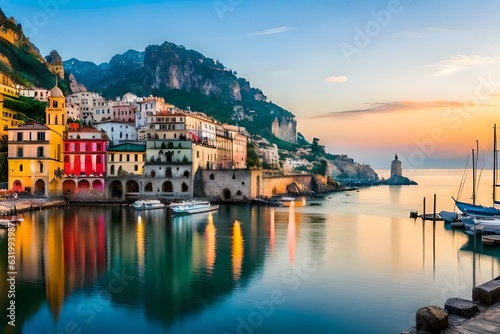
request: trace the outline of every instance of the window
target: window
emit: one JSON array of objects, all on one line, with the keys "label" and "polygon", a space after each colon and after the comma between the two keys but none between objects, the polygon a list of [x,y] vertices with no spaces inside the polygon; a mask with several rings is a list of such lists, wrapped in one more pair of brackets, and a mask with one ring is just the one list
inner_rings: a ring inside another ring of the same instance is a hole
[{"label": "window", "polygon": [[69,156],[65,156],[64,158],[64,162],[67,163],[71,162],[70,161]]},{"label": "window", "polygon": [[40,162],[39,166],[40,168],[40,173],[43,173],[43,163]]},{"label": "window", "polygon": [[37,150],[37,157],[44,157],[44,148],[42,147],[38,147]]},{"label": "window", "polygon": [[23,134],[22,132],[18,132],[17,135],[17,141],[22,141],[23,139]]},{"label": "window", "polygon": [[58,108],[58,102],[57,101],[53,101],[52,107],[54,108]]},{"label": "window", "polygon": [[129,162],[130,160],[130,156],[128,153],[126,156],[126,161]]},{"label": "window", "polygon": [[134,161],[136,161],[137,163],[138,159],[138,154],[135,154],[134,157]]},{"label": "window", "polygon": [[120,154],[119,156],[119,160],[121,163],[122,159],[122,154]]},{"label": "window", "polygon": [[23,167],[22,163],[19,167],[20,172],[22,172],[23,171]]},{"label": "window", "polygon": [[115,174],[115,167],[113,164],[110,168],[110,174],[113,175]]},{"label": "window", "polygon": [[102,144],[101,143],[97,143],[97,151],[101,151],[102,148]]},{"label": "window", "polygon": [[138,171],[138,165],[134,165],[134,171]]},{"label": "window", "polygon": [[114,162],[114,154],[110,154],[110,161],[113,162]]},{"label": "window", "polygon": [[37,141],[45,141],[45,132],[37,132]]},{"label": "window", "polygon": [[17,157],[23,157],[23,149],[22,147],[18,147],[17,152]]},{"label": "window", "polygon": [[100,155],[99,154],[96,158],[96,163],[101,164],[102,162],[102,156]]}]

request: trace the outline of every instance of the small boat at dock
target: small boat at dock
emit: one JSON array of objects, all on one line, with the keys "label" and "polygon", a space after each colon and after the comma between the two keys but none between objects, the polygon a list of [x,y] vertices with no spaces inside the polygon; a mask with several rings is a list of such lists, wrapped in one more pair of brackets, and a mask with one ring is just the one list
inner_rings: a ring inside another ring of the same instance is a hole
[{"label": "small boat at dock", "polygon": [[166,205],[159,200],[153,199],[144,199],[142,200],[138,200],[131,204],[130,206],[135,210],[139,211],[143,210],[162,209],[166,207]]},{"label": "small boat at dock", "polygon": [[483,245],[487,245],[491,246],[496,244],[500,244],[500,235],[483,235],[482,237],[482,241]]},{"label": "small boat at dock", "polygon": [[20,224],[24,220],[23,218],[18,216],[19,215],[3,215],[5,216],[0,216],[0,228],[7,228],[14,227]]}]

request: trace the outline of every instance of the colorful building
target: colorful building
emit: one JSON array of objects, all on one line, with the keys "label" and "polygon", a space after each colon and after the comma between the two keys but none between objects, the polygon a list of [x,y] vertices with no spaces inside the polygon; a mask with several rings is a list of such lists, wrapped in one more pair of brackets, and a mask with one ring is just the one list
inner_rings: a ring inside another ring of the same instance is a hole
[{"label": "colorful building", "polygon": [[108,147],[107,152],[107,175],[110,177],[119,177],[124,174],[132,176],[142,176],[143,172],[145,157],[145,144],[140,142],[136,142],[132,143],[125,143]]},{"label": "colorful building", "polygon": [[18,96],[16,89],[13,82],[6,76],[0,73],[0,135],[8,135],[8,128],[19,126],[20,122],[17,118],[17,111],[12,110],[5,107],[4,104],[5,98],[17,98]]},{"label": "colorful building", "polygon": [[[104,193],[104,179],[106,171],[106,157],[107,145],[109,140],[106,134],[96,129],[88,127],[78,128],[71,128],[64,134],[64,177],[63,190],[65,194],[70,193],[92,191],[100,194]],[[69,123],[74,124],[78,126],[78,123]]]}]

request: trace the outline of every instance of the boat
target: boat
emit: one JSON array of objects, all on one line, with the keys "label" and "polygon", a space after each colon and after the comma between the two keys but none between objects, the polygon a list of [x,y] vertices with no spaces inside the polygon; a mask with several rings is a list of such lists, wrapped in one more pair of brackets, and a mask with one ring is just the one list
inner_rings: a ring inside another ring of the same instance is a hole
[{"label": "boat", "polygon": [[500,215],[500,209],[496,208],[494,204],[500,204],[500,202],[496,200],[496,188],[500,185],[498,185],[496,180],[497,176],[497,149],[496,128],[496,124],[494,125],[493,148],[493,206],[487,206],[479,205],[475,203],[475,190],[476,186],[475,177],[474,150],[472,150],[472,154],[473,166],[472,168],[473,172],[473,204],[459,201],[452,197],[458,209],[463,213],[467,215],[478,216],[493,216]]},{"label": "boat", "polygon": [[202,200],[189,200],[191,201],[186,201],[178,203],[172,203],[167,207],[172,211],[172,215],[191,214],[207,212],[214,211],[219,208],[219,204],[212,204],[211,202]]},{"label": "boat", "polygon": [[25,220],[23,218],[16,215],[9,215],[5,216],[0,216],[0,228],[7,228],[14,227],[20,224],[20,223]]},{"label": "boat", "polygon": [[147,210],[158,209],[162,209],[166,207],[166,205],[159,200],[153,199],[144,199],[140,200],[137,200],[133,203],[130,206],[135,210]]},{"label": "boat", "polygon": [[475,216],[491,216],[500,215],[500,209],[499,209],[495,207],[491,207],[480,205],[467,203],[459,201],[452,197],[453,201],[454,199],[455,204],[460,211],[465,214]]},{"label": "boat", "polygon": [[472,232],[476,231],[485,234],[500,234],[500,217],[484,217],[480,218],[476,217],[473,220],[473,224],[470,223],[466,224],[466,228]]},{"label": "boat", "polygon": [[278,200],[283,203],[283,206],[288,207],[292,205],[292,202],[294,206],[305,206],[306,204],[306,198],[303,196],[295,197],[285,196],[281,196],[283,197],[278,197]]}]

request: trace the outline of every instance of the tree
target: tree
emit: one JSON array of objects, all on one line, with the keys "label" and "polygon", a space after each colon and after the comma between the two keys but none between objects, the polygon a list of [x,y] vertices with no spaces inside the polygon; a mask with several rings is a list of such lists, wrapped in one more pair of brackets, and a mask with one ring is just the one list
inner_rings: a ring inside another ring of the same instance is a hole
[{"label": "tree", "polygon": [[258,156],[255,150],[255,146],[254,144],[249,142],[247,145],[247,165],[249,168],[256,167],[261,167],[260,160],[259,162]]},{"label": "tree", "polygon": [[313,173],[316,174],[323,176],[326,176],[327,172],[327,161],[323,159],[320,160],[314,163],[313,168]]},{"label": "tree", "polygon": [[313,138],[313,142],[311,145],[311,152],[314,154],[324,154],[325,152],[324,147],[320,145],[319,144],[319,139],[317,138]]}]

